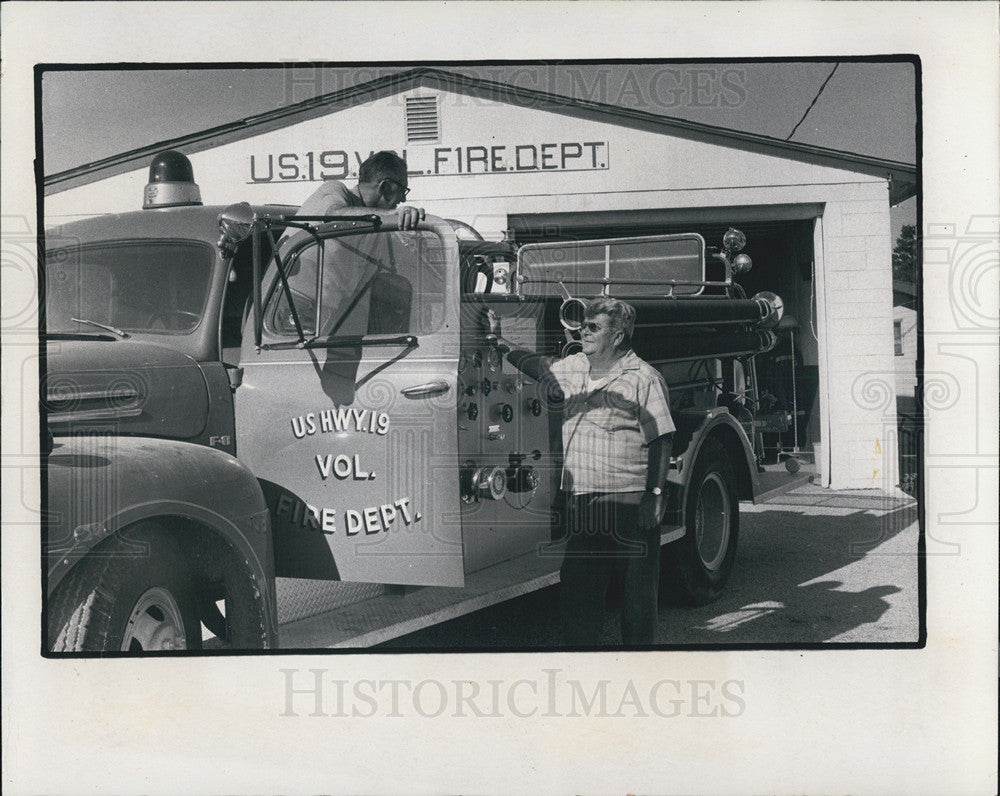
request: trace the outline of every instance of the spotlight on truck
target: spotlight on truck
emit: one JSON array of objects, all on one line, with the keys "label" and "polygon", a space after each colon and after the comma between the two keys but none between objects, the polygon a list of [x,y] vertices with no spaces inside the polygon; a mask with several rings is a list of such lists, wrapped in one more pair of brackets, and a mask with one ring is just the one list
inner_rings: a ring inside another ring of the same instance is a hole
[{"label": "spotlight on truck", "polygon": [[728,256],[740,251],[746,246],[746,235],[739,230],[734,228],[729,228],[723,237],[723,247]]},{"label": "spotlight on truck", "polygon": [[217,246],[225,254],[230,255],[234,254],[239,244],[249,236],[255,217],[254,211],[246,201],[228,206],[218,216],[217,221],[220,231],[220,237]]},{"label": "spotlight on truck", "polygon": [[734,274],[740,274],[748,272],[752,267],[752,259],[747,255],[742,253],[737,255],[732,261],[732,270]]}]

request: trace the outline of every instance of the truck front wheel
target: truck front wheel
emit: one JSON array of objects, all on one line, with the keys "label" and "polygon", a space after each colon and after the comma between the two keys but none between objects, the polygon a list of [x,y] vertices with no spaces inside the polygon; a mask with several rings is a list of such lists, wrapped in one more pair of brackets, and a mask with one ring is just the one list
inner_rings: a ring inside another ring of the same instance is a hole
[{"label": "truck front wheel", "polygon": [[721,443],[711,439],[706,441],[694,466],[685,502],[684,515],[686,534],[681,539],[664,547],[661,568],[661,591],[678,602],[691,605],[705,605],[720,596],[729,577],[734,563],[739,531],[738,497],[734,470]]},{"label": "truck front wheel", "polygon": [[201,633],[197,607],[198,600],[183,557],[169,537],[150,528],[139,527],[125,535],[113,537],[93,551],[67,575],[53,594],[48,606],[49,646],[55,652],[125,652],[138,653],[201,648]]}]

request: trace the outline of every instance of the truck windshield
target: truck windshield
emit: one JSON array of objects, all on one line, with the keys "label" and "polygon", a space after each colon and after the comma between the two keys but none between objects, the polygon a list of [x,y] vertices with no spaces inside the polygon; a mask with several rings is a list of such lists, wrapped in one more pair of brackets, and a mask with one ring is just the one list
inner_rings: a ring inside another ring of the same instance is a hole
[{"label": "truck windshield", "polygon": [[166,334],[188,334],[200,324],[205,311],[215,259],[214,249],[204,242],[185,240],[104,241],[47,251],[45,267],[46,301],[46,331],[50,333],[70,332],[76,333],[99,332],[99,323],[127,332]]}]

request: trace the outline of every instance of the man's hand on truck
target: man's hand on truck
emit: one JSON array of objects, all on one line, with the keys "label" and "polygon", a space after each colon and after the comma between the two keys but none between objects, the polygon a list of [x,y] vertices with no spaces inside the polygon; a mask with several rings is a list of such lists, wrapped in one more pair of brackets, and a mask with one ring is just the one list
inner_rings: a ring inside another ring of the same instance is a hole
[{"label": "man's hand on truck", "polygon": [[425,210],[418,207],[405,205],[401,205],[396,208],[398,219],[399,230],[411,230],[416,228],[417,224],[425,219]]}]

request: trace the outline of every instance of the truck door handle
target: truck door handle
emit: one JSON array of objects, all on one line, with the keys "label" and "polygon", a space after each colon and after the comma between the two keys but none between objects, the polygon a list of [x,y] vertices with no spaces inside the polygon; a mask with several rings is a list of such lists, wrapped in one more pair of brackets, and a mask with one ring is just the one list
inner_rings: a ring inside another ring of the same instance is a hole
[{"label": "truck door handle", "polygon": [[428,397],[446,393],[450,388],[449,383],[443,380],[437,380],[401,389],[401,393],[405,396],[410,398],[421,397]]}]

